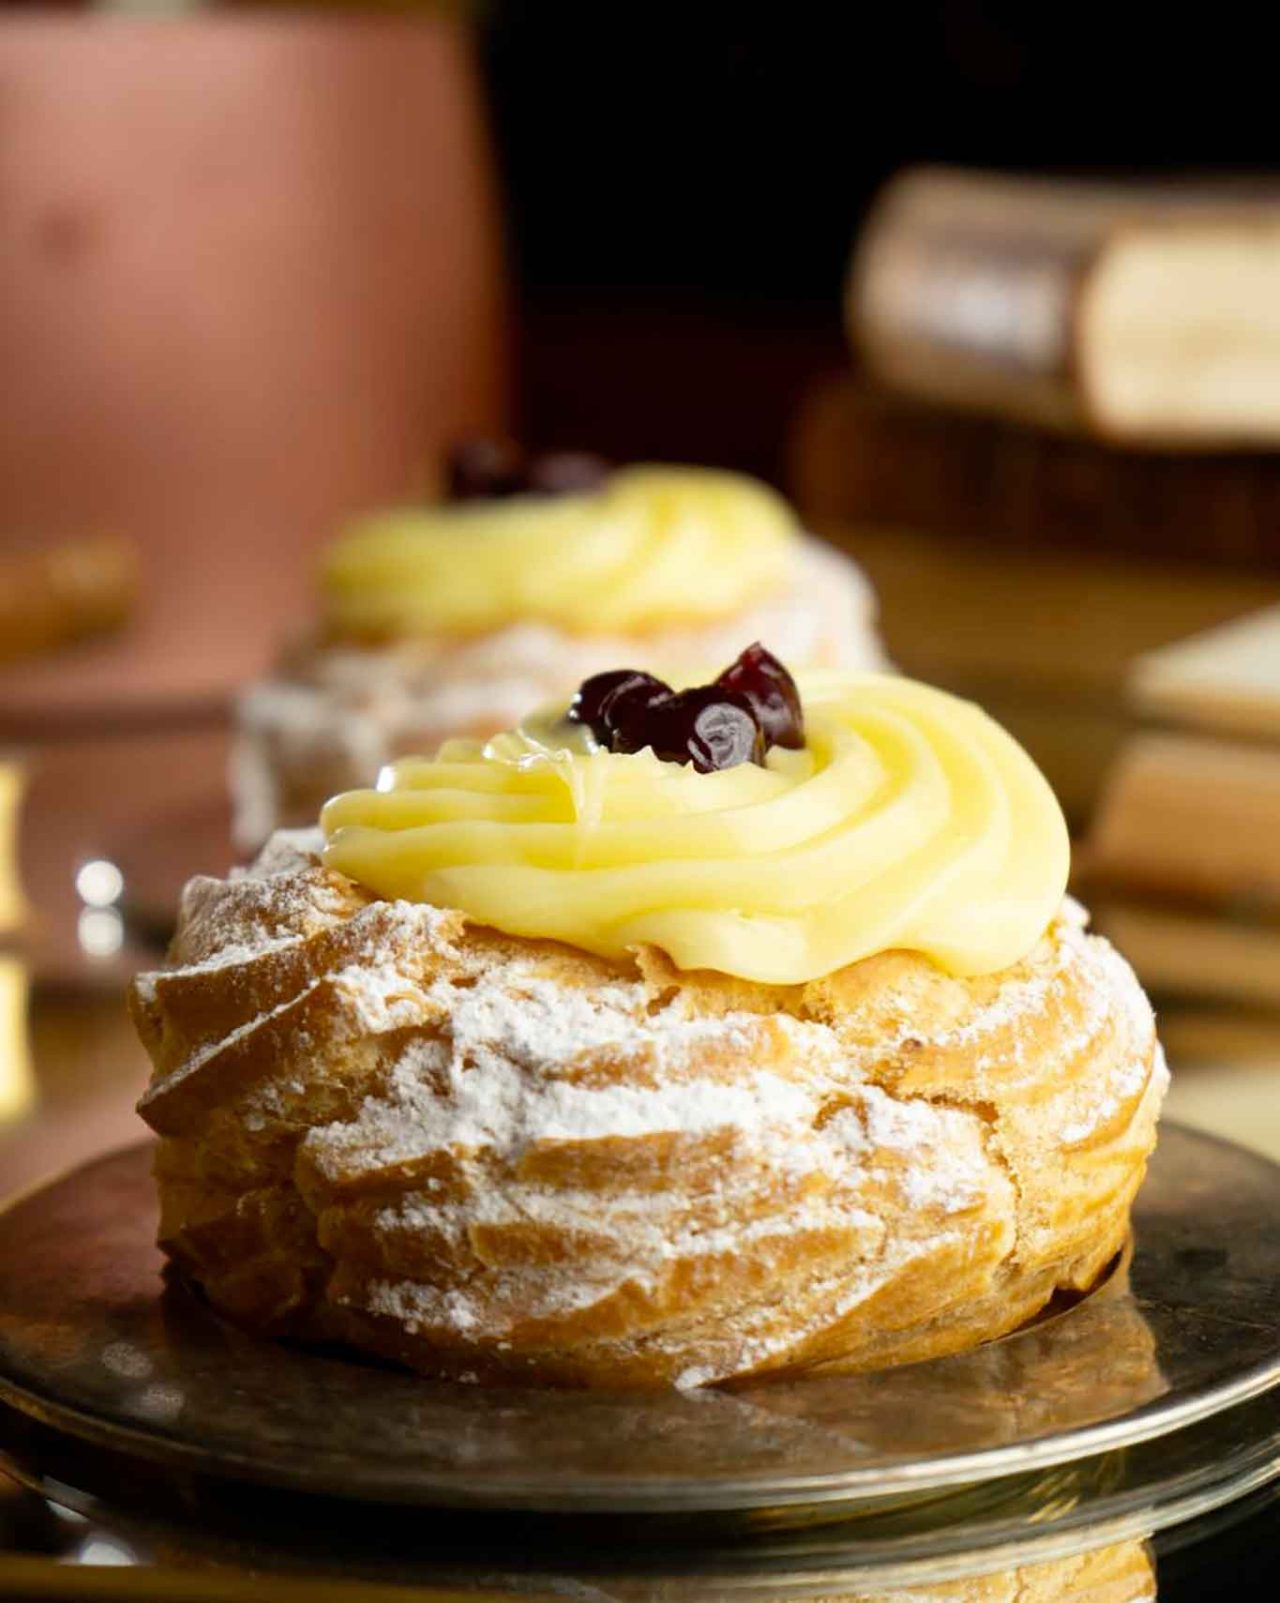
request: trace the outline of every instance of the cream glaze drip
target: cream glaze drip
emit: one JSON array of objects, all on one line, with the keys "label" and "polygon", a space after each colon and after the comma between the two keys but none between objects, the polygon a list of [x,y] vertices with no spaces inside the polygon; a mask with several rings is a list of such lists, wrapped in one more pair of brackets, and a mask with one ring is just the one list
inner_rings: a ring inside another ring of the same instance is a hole
[{"label": "cream glaze drip", "polygon": [[387,772],[379,789],[346,793],[324,809],[325,862],[383,897],[448,906],[512,935],[551,938],[615,959],[643,943],[661,947],[683,969],[705,968],[768,983],[803,983],[891,948],[921,951],[958,976],[993,972],[1021,960],[1042,936],[1064,893],[1070,851],[1063,816],[1045,780],[1019,746],[977,707],[920,684],[892,676],[829,674],[802,680],[808,743],[802,751],[772,750],[764,767],[746,764],[711,775],[659,760],[649,750],[626,756],[600,751],[582,731],[545,715],[491,742],[448,741],[434,760],[405,760]]}]

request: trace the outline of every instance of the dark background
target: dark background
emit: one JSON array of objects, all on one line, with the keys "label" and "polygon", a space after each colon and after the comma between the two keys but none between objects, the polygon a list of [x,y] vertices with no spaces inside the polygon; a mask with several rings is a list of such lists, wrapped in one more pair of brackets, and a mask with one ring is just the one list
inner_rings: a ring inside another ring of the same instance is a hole
[{"label": "dark background", "polygon": [[730,293],[760,303],[831,311],[853,230],[875,186],[903,164],[936,161],[1039,171],[1247,171],[1274,168],[1280,147],[1277,119],[1280,25],[1264,6],[1165,7],[1121,1],[1039,6],[1020,0],[946,0],[942,3],[725,5],[697,4],[591,5],[492,0],[479,13],[523,282],[531,292],[603,289]]},{"label": "dark background", "polygon": [[626,453],[701,457],[780,476],[782,433],[812,378],[847,361],[840,316],[841,286],[856,229],[875,190],[897,169],[920,161],[1081,174],[1205,175],[1263,173],[1280,163],[1280,23],[1262,7],[1171,8],[1137,3],[1036,5],[1017,0],[948,0],[938,4],[592,5],[492,0],[478,11],[522,317],[520,397],[527,426],[550,443],[586,443]]}]

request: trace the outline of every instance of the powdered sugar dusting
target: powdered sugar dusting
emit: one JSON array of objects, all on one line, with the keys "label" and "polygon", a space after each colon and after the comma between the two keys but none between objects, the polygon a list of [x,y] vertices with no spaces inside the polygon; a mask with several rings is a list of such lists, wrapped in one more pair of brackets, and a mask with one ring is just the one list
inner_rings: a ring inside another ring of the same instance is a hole
[{"label": "powdered sugar dusting", "polygon": [[[475,944],[455,914],[432,906],[364,900],[318,867],[314,834],[276,840],[244,876],[194,893],[192,962],[139,980],[138,999],[162,1016],[171,986],[233,985],[239,966],[294,975],[288,995],[266,988],[263,1011],[212,1041],[201,1039],[144,1097],[143,1111],[233,1047],[251,1054],[254,1034],[324,989],[327,1010],[313,1050],[340,1056],[343,1041],[379,1043],[343,1117],[309,1122],[298,1153],[320,1236],[345,1270],[329,1297],[467,1353],[519,1344],[530,1327],[554,1333],[576,1318],[610,1330],[623,1307],[649,1351],[671,1353],[671,1374],[690,1386],[776,1360],[810,1330],[818,1334],[947,1244],[966,1253],[976,1228],[1012,1254],[1020,1199],[989,1106],[1037,1076],[1041,1138],[1057,1150],[1088,1139],[1136,1097],[1149,1127],[1164,1084],[1150,1009],[1130,971],[1072,908],[1019,973],[970,995],[971,1006],[915,1018],[909,988],[894,993],[894,1024],[867,1035],[799,1012],[701,1009],[654,993],[639,969],[562,965],[528,943]],[[260,1077],[237,1092],[237,1115],[249,1136],[305,1126],[310,1071],[264,1061]],[[901,1075],[925,1058],[962,1054],[967,1073],[962,1095],[911,1093]],[[723,1283],[725,1302],[693,1333],[682,1323],[683,1288]],[[1023,1050],[1028,1020],[1055,1013],[1054,1064]],[[1105,1080],[1069,1072],[1076,1058],[1108,1065]],[[303,963],[318,933],[333,961]]]},{"label": "powdered sugar dusting", "polygon": [[[730,1082],[673,1077],[652,1085],[618,1084],[595,1087],[557,1076],[567,1066],[601,1052],[660,1076],[687,1064],[698,1048],[713,1043],[721,1050],[747,1046],[760,1021],[745,1013],[714,1019],[645,1014],[646,993],[638,982],[603,985],[589,991],[556,984],[517,964],[495,969],[462,989],[439,977],[425,988],[426,1009],[448,1015],[443,1037],[412,1042],[393,1067],[385,1092],[367,1101],[358,1119],[313,1135],[312,1148],[336,1153],[358,1147],[370,1162],[396,1162],[452,1146],[492,1148],[510,1159],[540,1141],[592,1140],[610,1136],[633,1137],[655,1132],[783,1127],[813,1115],[813,1093],[790,1081],[743,1066],[743,1074]],[[397,983],[384,971],[343,972],[370,1017]]]},{"label": "powdered sugar dusting", "polygon": [[265,879],[276,878],[295,873],[309,866],[319,857],[324,845],[324,837],[317,824],[306,827],[277,829],[268,839],[250,867],[232,869],[230,879]]}]

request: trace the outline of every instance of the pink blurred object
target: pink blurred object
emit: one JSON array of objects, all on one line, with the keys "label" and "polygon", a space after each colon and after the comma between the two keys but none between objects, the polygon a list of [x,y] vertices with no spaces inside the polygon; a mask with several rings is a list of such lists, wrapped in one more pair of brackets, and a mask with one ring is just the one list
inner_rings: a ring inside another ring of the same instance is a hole
[{"label": "pink blurred object", "polygon": [[0,675],[0,727],[215,702],[269,656],[283,627],[307,613],[312,552],[351,508],[420,490],[440,447],[458,434],[503,423],[502,266],[495,187],[476,71],[465,30],[456,18],[201,17],[157,22],[9,14],[0,35],[0,545],[106,529],[136,537],[143,549],[143,607],[129,635]]}]

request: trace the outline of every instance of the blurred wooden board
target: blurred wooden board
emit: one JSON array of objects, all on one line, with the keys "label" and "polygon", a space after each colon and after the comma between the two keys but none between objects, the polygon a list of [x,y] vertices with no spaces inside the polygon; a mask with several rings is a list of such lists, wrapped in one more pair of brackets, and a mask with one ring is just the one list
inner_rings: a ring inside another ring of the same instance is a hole
[{"label": "blurred wooden board", "polygon": [[1229,622],[1139,658],[1131,676],[1131,698],[1136,709],[1146,714],[1219,731],[1280,740],[1280,605]]},{"label": "blurred wooden board", "polygon": [[960,415],[897,399],[856,374],[846,373],[810,388],[790,439],[790,482],[796,499],[810,514],[881,527],[921,529],[953,539],[997,543],[1012,552],[1074,550],[1104,557],[1126,551],[1159,566],[1172,559],[1243,571],[1280,568],[1280,454],[1139,451],[1060,435],[1015,423]]},{"label": "blurred wooden board", "polygon": [[[1091,881],[1273,917],[1280,912],[1280,748],[1158,730],[1138,730],[1129,737],[1107,777],[1088,842],[1087,865]],[[1275,984],[1280,1001],[1280,967]]]},{"label": "blurred wooden board", "polygon": [[1096,926],[1131,962],[1147,990],[1156,996],[1171,995],[1204,999],[1247,1007],[1280,1009],[1280,929],[1137,902],[1104,898],[1093,905]]},{"label": "blurred wooden board", "polygon": [[1195,1061],[1180,1060],[1168,1039],[1165,1044],[1174,1063],[1174,1073],[1165,1111],[1170,1118],[1243,1145],[1280,1161],[1280,1053],[1265,1059],[1231,1055],[1229,1047],[1220,1057]]}]

